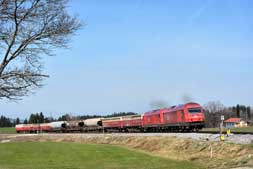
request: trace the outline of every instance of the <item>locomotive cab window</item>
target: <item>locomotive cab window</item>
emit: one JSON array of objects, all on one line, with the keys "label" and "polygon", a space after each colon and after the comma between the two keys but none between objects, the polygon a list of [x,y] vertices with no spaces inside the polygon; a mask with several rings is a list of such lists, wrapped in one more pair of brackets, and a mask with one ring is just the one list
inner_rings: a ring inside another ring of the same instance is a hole
[{"label": "locomotive cab window", "polygon": [[190,113],[201,113],[201,109],[199,108],[189,108],[188,111]]}]

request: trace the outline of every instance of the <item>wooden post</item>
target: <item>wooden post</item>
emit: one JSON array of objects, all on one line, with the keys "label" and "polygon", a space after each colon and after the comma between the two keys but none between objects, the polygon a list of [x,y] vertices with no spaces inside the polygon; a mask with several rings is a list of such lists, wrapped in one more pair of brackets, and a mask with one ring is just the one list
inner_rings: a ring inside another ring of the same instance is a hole
[{"label": "wooden post", "polygon": [[213,152],[212,145],[210,142],[210,148],[209,146],[210,152],[210,158],[214,157],[213,156]]}]

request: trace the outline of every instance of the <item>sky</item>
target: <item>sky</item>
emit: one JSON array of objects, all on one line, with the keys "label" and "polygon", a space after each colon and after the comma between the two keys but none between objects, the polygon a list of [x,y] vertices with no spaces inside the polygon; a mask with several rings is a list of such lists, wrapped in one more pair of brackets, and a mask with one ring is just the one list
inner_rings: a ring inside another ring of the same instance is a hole
[{"label": "sky", "polygon": [[42,112],[47,116],[57,117],[66,113],[73,115],[95,114],[102,115],[117,112],[132,112],[143,113],[153,108],[150,103],[162,101],[169,105],[176,105],[184,102],[186,97],[193,101],[203,105],[209,101],[220,101],[228,107],[239,103],[253,106],[253,55],[253,1],[249,0],[172,0],[168,1],[158,0],[130,0],[126,1],[112,0],[71,0],[68,5],[69,13],[76,15],[83,21],[84,25],[82,29],[77,32],[70,42],[70,49],[55,49],[55,56],[44,56],[45,72],[51,77],[44,81],[45,86],[29,96],[25,97],[21,101],[13,102],[4,99],[0,101],[1,114],[10,117],[28,117],[31,113]]}]

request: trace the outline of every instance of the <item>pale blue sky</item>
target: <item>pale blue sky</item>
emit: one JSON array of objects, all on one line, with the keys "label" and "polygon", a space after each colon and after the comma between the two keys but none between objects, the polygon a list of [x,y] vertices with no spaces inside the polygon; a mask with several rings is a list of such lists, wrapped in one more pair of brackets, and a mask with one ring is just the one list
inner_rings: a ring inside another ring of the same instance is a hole
[{"label": "pale blue sky", "polygon": [[252,77],[253,71],[253,10],[253,1],[249,0],[173,0],[168,1],[129,0],[125,1],[103,0],[98,1],[92,0],[72,0],[69,4],[69,11],[78,15],[87,25],[72,38],[70,50],[55,50],[56,56],[45,58],[45,72],[51,76],[45,81],[46,85],[34,94],[16,103],[12,103],[2,100],[0,104],[2,114],[12,117],[20,116],[27,117],[30,113],[41,112],[47,115],[57,116],[70,112],[74,115],[87,114],[104,114],[122,111],[131,111],[141,113],[151,109],[150,102],[158,100],[166,101],[169,105],[182,103],[183,94],[191,96],[193,100],[202,104],[212,100],[219,100],[226,105],[242,104],[253,105],[253,81]]}]

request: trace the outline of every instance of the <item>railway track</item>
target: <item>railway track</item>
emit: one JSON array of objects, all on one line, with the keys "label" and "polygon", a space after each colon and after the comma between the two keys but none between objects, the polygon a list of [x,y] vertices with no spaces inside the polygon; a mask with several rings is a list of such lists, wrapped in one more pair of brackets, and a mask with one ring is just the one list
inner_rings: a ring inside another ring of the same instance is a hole
[{"label": "railway track", "polygon": [[[203,131],[199,130],[201,131],[193,131],[195,132],[190,131],[186,131],[182,132],[178,131],[171,131],[155,132],[142,132],[138,131],[128,132],[103,132],[83,132],[81,133],[77,131],[75,132],[69,132],[63,133],[51,132],[53,134],[129,134],[133,133],[132,134],[136,133],[141,134],[158,134],[175,133],[183,133],[181,134],[194,133],[213,134],[220,134],[220,132],[218,131]],[[248,132],[238,131],[231,131],[231,134],[239,134],[244,135],[248,134],[249,135],[253,135],[253,130],[252,132],[246,131]],[[29,133],[0,133],[0,135],[7,135],[24,134],[31,134]],[[224,134],[227,134],[226,131],[221,132]],[[48,132],[41,132],[43,133],[47,133]],[[50,131],[49,133],[50,135]]]},{"label": "railway track", "polygon": [[[97,138],[101,138],[101,137],[105,139],[109,138],[113,139],[114,138],[116,139],[120,137],[132,138],[133,137],[175,137],[185,139],[191,139],[200,141],[204,141],[219,142],[220,140],[220,135],[216,132],[210,132],[202,133],[198,132],[198,133],[194,132],[176,133],[177,132],[171,133],[160,133],[156,132],[158,133],[103,133],[54,133],[50,133],[28,134],[0,134],[0,143],[2,142],[1,140],[11,140],[17,138],[19,138],[23,140],[32,139],[32,140],[37,141],[40,139],[45,140],[49,137],[51,138],[52,137],[56,139],[56,140],[62,138],[74,139],[81,138],[92,138],[96,139]],[[242,134],[236,133],[238,134],[232,134],[227,137],[226,135],[225,138],[225,142],[235,143],[238,144],[252,144],[253,142],[253,134]]]}]

